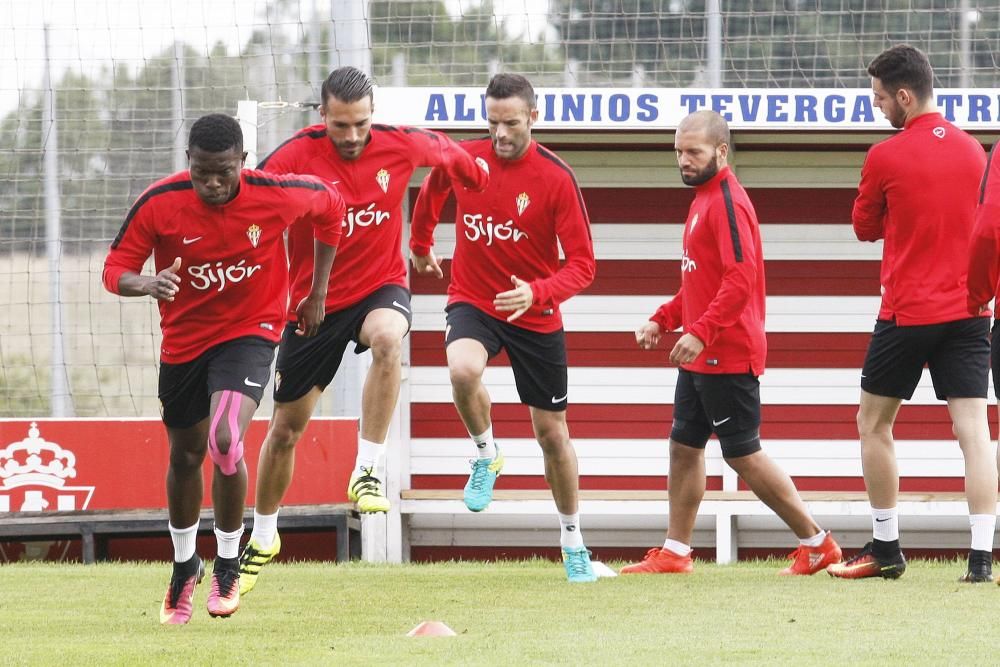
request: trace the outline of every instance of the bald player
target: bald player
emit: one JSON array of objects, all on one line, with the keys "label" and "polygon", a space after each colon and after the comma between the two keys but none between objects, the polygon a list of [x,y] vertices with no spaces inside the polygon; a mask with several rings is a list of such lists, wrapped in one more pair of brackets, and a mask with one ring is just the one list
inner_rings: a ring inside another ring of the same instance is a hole
[{"label": "bald player", "polygon": [[726,462],[800,539],[791,565],[779,573],[789,575],[811,575],[841,560],[841,550],[828,531],[822,530],[809,514],[789,476],[761,449],[759,377],[764,371],[766,353],[764,264],[759,226],[752,203],[727,164],[730,134],[726,121],[714,111],[699,111],[684,118],[676,131],[675,151],[683,183],[696,189],[684,228],[680,291],[636,331],[636,341],[643,350],[656,349],[663,333],[682,327],[683,333],[669,354],[669,361],[679,367],[675,393],[669,457],[669,525],[664,547],[650,549],[642,561],[621,569],[622,574],[688,573],[693,570],[691,541],[696,515],[705,490],[705,445],[713,432],[718,438]]}]

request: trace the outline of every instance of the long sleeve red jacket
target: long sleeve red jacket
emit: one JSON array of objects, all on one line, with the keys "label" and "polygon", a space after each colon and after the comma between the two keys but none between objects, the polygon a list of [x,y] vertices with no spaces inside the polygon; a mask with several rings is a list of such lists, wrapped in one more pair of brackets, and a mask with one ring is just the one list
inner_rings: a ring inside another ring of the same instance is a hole
[{"label": "long sleeve red jacket", "polygon": [[984,306],[1000,292],[1000,220],[1000,160],[997,156],[997,148],[999,144],[995,144],[990,154],[981,184],[975,223],[970,246],[968,269],[968,310],[970,314],[980,314],[980,309]]},{"label": "long sleeve red jacket", "polygon": [[751,373],[758,377],[764,372],[767,347],[764,327],[765,317],[765,279],[761,237],[755,211],[745,191],[727,165],[706,183],[695,187],[695,198],[690,207],[683,235],[682,277],[680,290],[650,318],[666,332],[681,327],[704,343],[706,348],[693,362],[682,365],[686,370],[710,374]]},{"label": "long sleeve red jacket", "polygon": [[[260,168],[273,173],[303,173],[316,175],[335,186],[345,200],[347,207],[342,238],[330,279],[326,313],[341,310],[358,302],[381,287],[390,284],[407,286],[406,266],[402,253],[402,205],[413,171],[419,167],[440,167],[466,187],[483,189],[489,177],[458,144],[445,135],[412,127],[380,125],[371,126],[370,139],[359,158],[350,161],[341,158],[328,136],[324,124],[306,127],[280,146],[260,163]],[[307,225],[294,225],[289,231],[288,246],[293,306],[309,293],[313,265],[312,233]],[[293,308],[288,318],[293,322],[296,316]]]},{"label": "long sleeve red jacket", "polygon": [[900,326],[936,324],[969,317],[966,303],[969,244],[986,157],[983,148],[976,139],[948,122],[939,113],[933,112],[914,117],[900,132],[870,148],[865,160],[852,216],[853,224],[858,239],[864,241],[884,240],[880,277],[882,297],[878,319],[893,320]]},{"label": "long sleeve red jacket", "polygon": [[314,176],[278,175],[243,169],[238,195],[222,206],[207,205],[197,196],[187,171],[177,173],[152,184],[133,204],[106,258],[102,281],[110,292],[119,293],[119,280],[125,272],[139,273],[152,253],[156,273],[171,266],[176,258],[181,258],[181,285],[173,301],[159,301],[162,334],[161,360],[173,364],[188,362],[219,343],[245,336],[257,336],[275,342],[279,341],[288,305],[288,275],[283,234],[290,225],[300,223],[319,240],[336,248],[340,239],[345,207],[339,194]]},{"label": "long sleeve red jacket", "polygon": [[[545,334],[562,328],[560,304],[589,286],[595,276],[595,261],[588,217],[583,198],[571,168],[549,150],[532,141],[524,155],[515,161],[496,157],[490,138],[462,142],[461,146],[477,159],[489,164],[490,184],[484,192],[476,192],[463,188],[454,188],[457,204],[455,249],[448,292],[448,303],[465,302],[498,319],[506,320],[510,313],[496,311],[493,303],[496,294],[513,289],[512,274],[530,283],[535,303],[512,324]],[[427,255],[433,243],[433,230],[439,221],[442,208],[453,188],[452,181],[442,169],[434,169],[423,182],[412,216],[410,248],[418,255]],[[566,263],[560,266],[559,250],[561,244]]]}]

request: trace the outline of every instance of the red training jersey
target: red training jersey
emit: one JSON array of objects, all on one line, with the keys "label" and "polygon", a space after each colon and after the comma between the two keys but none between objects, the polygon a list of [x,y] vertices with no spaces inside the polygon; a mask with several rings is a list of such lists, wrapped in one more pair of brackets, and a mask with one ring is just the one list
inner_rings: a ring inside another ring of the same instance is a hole
[{"label": "red training jersey", "polygon": [[[326,307],[326,313],[342,310],[357,303],[376,290],[388,284],[407,286],[407,272],[402,250],[402,205],[412,174],[417,167],[440,166],[467,187],[483,189],[489,177],[458,144],[445,135],[412,127],[372,125],[368,142],[359,158],[348,160],[341,158],[322,124],[305,128],[281,145],[260,163],[259,167],[269,172],[313,174],[334,185],[347,204],[343,234],[331,275]],[[305,297],[311,285],[313,254],[311,230],[301,223],[290,228],[288,239],[292,304]],[[289,320],[295,321],[294,309],[289,311]]]},{"label": "red training jersey", "polygon": [[998,144],[994,144],[982,179],[975,222],[970,247],[968,270],[968,311],[972,314],[980,314],[980,309],[1000,293],[1000,211],[1000,158],[996,156]]},{"label": "red training jersey", "polygon": [[673,299],[660,307],[650,319],[659,324],[662,330],[670,331],[682,326],[684,332],[692,334],[705,344],[705,350],[692,362],[681,366],[688,371],[710,374],[734,374],[750,372],[757,377],[764,372],[767,347],[765,332],[765,276],[761,237],[755,210],[746,192],[727,165],[706,183],[695,187],[695,198],[690,207],[683,235],[683,252],[681,264],[681,287]]},{"label": "red training jersey", "polygon": [[194,191],[188,170],[153,183],[133,204],[106,258],[102,281],[110,292],[119,293],[119,279],[127,272],[139,273],[148,257],[153,254],[156,273],[171,266],[179,256],[181,283],[173,301],[159,301],[162,334],[161,361],[173,364],[189,362],[211,347],[242,336],[258,336],[277,343],[284,323],[288,300],[288,275],[283,233],[296,221],[315,231],[315,238],[335,248],[340,240],[345,207],[338,192],[313,176],[278,175],[243,169],[237,197],[222,206],[206,205]]},{"label": "red training jersey", "polygon": [[[478,160],[485,161],[489,168],[491,182],[485,191],[477,193],[457,187],[456,242],[448,291],[448,303],[466,302],[497,319],[506,320],[512,313],[496,311],[493,301],[498,293],[514,289],[512,274],[531,284],[534,304],[511,324],[540,333],[554,332],[562,327],[560,304],[589,286],[595,276],[595,260],[586,207],[571,168],[549,150],[532,141],[524,155],[514,161],[498,158],[488,137],[464,142],[460,145]],[[451,181],[442,169],[434,169],[424,181],[412,214],[410,247],[417,255],[427,255],[433,243],[433,230],[439,221],[442,208],[453,188]],[[559,245],[564,250],[565,264],[560,268]]]},{"label": "red training jersey", "polygon": [[969,317],[966,303],[969,242],[974,221],[979,188],[985,165],[985,152],[977,140],[945,120],[940,113],[932,112],[911,119],[901,131],[870,148],[862,168],[859,192],[854,204],[852,219],[857,239],[864,241],[884,240],[880,278],[882,295],[879,319],[894,320],[900,326],[937,324]]}]

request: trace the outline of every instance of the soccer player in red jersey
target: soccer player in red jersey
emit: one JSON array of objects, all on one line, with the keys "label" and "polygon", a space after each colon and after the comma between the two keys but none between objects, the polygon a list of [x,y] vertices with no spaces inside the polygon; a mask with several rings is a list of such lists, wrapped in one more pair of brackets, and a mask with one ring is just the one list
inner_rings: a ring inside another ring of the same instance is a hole
[{"label": "soccer player in red jersey", "polygon": [[[380,483],[385,443],[399,391],[401,375],[401,342],[411,324],[410,297],[402,248],[402,204],[413,170],[422,166],[441,167],[468,188],[483,189],[489,175],[446,135],[415,128],[373,124],[373,83],[365,73],[351,66],[334,70],[322,85],[321,123],[299,131],[260,163],[261,170],[313,174],[336,186],[349,207],[325,305],[325,318],[316,337],[305,339],[294,335],[296,314],[290,311],[277,357],[273,416],[260,454],[256,493],[255,521],[251,538],[241,558],[241,585],[245,594],[255,585],[259,570],[281,550],[276,524],[280,502],[291,481],[294,464],[294,448],[326,386],[332,381],[351,342],[357,355],[370,348],[373,360],[363,388],[360,442],[347,494],[361,512],[386,512],[391,508]],[[288,244],[293,304],[308,290],[312,260],[308,226],[296,225],[289,230]]]},{"label": "soccer player in red jersey", "polygon": [[669,523],[664,547],[650,549],[642,562],[624,567],[621,574],[688,573],[693,570],[690,545],[697,511],[706,489],[705,446],[713,432],[718,436],[724,460],[794,532],[800,541],[791,565],[779,573],[785,575],[811,575],[840,560],[841,550],[830,533],[822,530],[808,513],[789,476],[761,449],[759,377],[764,371],[766,353],[764,264],[759,226],[753,204],[727,164],[730,134],[726,121],[714,111],[700,111],[683,118],[676,131],[675,150],[683,183],[696,189],[684,229],[680,291],[636,331],[636,340],[641,349],[655,349],[663,333],[682,327],[684,332],[670,352],[669,361],[679,366],[669,447]]},{"label": "soccer player in red jersey", "polygon": [[[315,177],[291,175],[279,176],[242,168],[246,155],[239,123],[228,115],[212,114],[195,121],[189,135],[189,169],[155,182],[134,203],[106,258],[102,281],[109,291],[124,296],[151,296],[159,301],[162,339],[159,396],[170,448],[167,482],[169,528],[174,548],[174,569],[160,612],[161,623],[182,624],[191,619],[193,590],[205,572],[195,549],[203,492],[202,464],[207,451],[214,464],[212,491],[217,551],[207,609],[212,616],[230,616],[239,606],[238,559],[247,484],[243,442],[247,427],[262,397],[287,307],[288,283],[283,234],[290,225],[301,220],[314,234],[315,263],[310,287],[297,304],[300,337],[314,336],[322,321],[330,271],[346,208],[339,194]],[[157,274],[150,277],[139,273],[152,253]]]},{"label": "soccer player in red jersey", "polygon": [[[994,301],[1000,291],[1000,159],[996,143],[990,153],[982,179],[971,242],[968,266],[968,293],[967,304],[969,314],[979,315],[988,310],[990,301]],[[997,345],[993,346],[991,358],[995,390],[1000,384],[1000,339]]]},{"label": "soccer player in red jersey", "polygon": [[997,467],[991,449],[987,413],[989,349],[989,313],[971,315],[967,312],[968,252],[986,154],[977,140],[945,120],[934,106],[931,66],[925,54],[908,45],[897,45],[880,54],[869,65],[875,104],[899,133],[873,146],[867,154],[852,215],[854,229],[860,241],[884,240],[881,274],[882,292],[881,306],[863,367],[858,421],[865,481],[872,509],[873,539],[854,558],[827,570],[839,578],[900,577],[907,566],[900,548],[897,513],[899,481],[892,429],[902,401],[911,397],[927,364],[938,400],[946,400],[954,431],[964,456],[972,538],[967,572],[961,580],[971,582],[991,581],[992,550],[997,498]]},{"label": "soccer player in red jersey", "polygon": [[[566,350],[559,305],[588,286],[594,278],[595,264],[587,210],[571,169],[554,154],[531,139],[531,129],[538,116],[534,91],[529,81],[520,75],[501,74],[494,76],[486,90],[486,111],[491,137],[462,143],[462,147],[489,166],[490,186],[482,193],[454,187],[445,171],[434,168],[423,184],[414,209],[410,244],[414,266],[417,272],[444,275],[432,250],[434,230],[447,197],[454,190],[458,205],[456,245],[448,294],[446,348],[455,405],[479,452],[463,495],[468,509],[481,512],[491,502],[494,483],[505,462],[494,441],[490,416],[490,397],[481,380],[488,360],[506,348],[521,401],[529,406],[534,433],[544,453],[545,473],[560,516],[563,559],[569,582],[588,582],[596,580],[580,530],[578,510],[578,467],[565,416],[568,394]],[[565,266],[559,267],[559,244],[565,252]]]},{"label": "soccer player in red jersey", "polygon": [[[989,302],[993,301],[996,310],[997,296],[1000,291],[1000,159],[997,155],[999,143],[993,145],[982,180],[972,237],[968,267],[968,312],[972,315],[989,314]],[[995,321],[991,334],[991,366],[995,393],[1000,396],[1000,327]]]}]

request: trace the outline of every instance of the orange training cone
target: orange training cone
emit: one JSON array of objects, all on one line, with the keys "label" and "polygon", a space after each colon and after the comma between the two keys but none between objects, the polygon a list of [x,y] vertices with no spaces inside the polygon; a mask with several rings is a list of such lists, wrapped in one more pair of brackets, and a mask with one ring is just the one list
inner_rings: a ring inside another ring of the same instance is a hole
[{"label": "orange training cone", "polygon": [[430,637],[439,637],[456,636],[456,633],[444,623],[439,621],[424,621],[419,624],[406,635],[409,637],[419,637],[423,636]]}]

